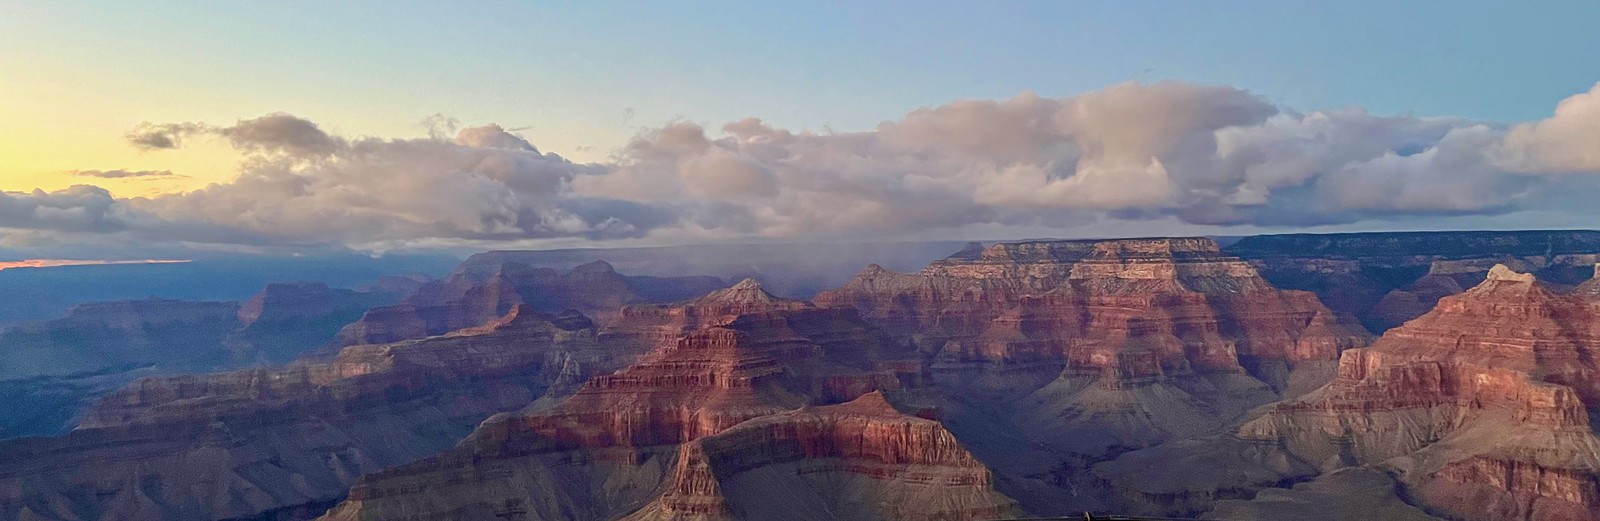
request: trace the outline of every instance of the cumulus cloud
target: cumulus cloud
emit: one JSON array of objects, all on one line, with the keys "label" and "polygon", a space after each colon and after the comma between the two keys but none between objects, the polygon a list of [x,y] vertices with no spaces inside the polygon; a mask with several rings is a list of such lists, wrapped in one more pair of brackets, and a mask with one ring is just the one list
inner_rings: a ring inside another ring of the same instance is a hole
[{"label": "cumulus cloud", "polygon": [[111,232],[123,229],[126,224],[123,219],[125,201],[118,201],[105,189],[89,185],[75,185],[68,188],[51,192],[36,190],[29,192],[0,192],[0,228],[70,232]]},{"label": "cumulus cloud", "polygon": [[497,125],[468,127],[438,114],[423,121],[430,137],[415,139],[351,138],[330,133],[311,121],[281,112],[220,127],[203,123],[144,124],[129,133],[129,143],[145,149],[175,148],[198,135],[224,139],[244,157],[238,179],[188,193],[119,200],[91,186],[53,193],[7,194],[0,201],[0,227],[115,234],[212,244],[345,245],[370,249],[461,241],[772,238],[887,238],[957,229],[1043,229],[1092,223],[1125,231],[1149,223],[1207,226],[1291,227],[1432,218],[1481,217],[1528,210],[1592,212],[1592,206],[1571,195],[1600,188],[1600,176],[1551,174],[1600,173],[1600,88],[1562,101],[1547,120],[1508,125],[1449,118],[1374,115],[1358,108],[1302,112],[1232,87],[1165,82],[1153,84],[1128,83],[1073,97],[1052,98],[1026,93],[1004,100],[966,100],[917,110],[867,131],[818,133],[783,129],[751,117],[715,129],[682,120],[643,130],[604,164],[574,164]]},{"label": "cumulus cloud", "polygon": [[1503,144],[1496,149],[1498,163],[1514,170],[1529,172],[1600,172],[1600,83],[1597,83],[1590,91],[1567,98],[1558,104],[1552,117],[1541,121],[1516,125],[1505,137]]}]

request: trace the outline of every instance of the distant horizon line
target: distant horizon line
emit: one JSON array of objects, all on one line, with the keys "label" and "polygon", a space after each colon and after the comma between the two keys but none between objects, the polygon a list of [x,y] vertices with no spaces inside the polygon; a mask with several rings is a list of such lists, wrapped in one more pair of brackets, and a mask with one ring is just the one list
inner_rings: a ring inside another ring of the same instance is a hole
[{"label": "distant horizon line", "polygon": [[78,259],[24,259],[15,261],[0,261],[0,271],[11,269],[34,269],[76,266],[114,265],[159,264],[172,264],[191,263],[192,259],[152,259],[118,260]]}]

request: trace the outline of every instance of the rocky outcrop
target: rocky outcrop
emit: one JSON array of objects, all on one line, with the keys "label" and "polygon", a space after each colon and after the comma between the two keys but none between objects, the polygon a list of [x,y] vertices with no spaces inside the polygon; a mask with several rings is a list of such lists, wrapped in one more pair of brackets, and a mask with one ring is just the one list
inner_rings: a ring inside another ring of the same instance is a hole
[{"label": "rocky outcrop", "polygon": [[934,355],[934,374],[946,385],[990,391],[1016,409],[1021,426],[1045,443],[1092,455],[1218,430],[1249,408],[1273,400],[1280,392],[1299,393],[1315,386],[1341,350],[1364,344],[1365,334],[1322,306],[1311,293],[1278,290],[1260,278],[1248,263],[1223,253],[1210,238],[1001,243],[978,251],[965,251],[912,275],[870,268],[845,287],[818,296],[822,306],[859,307],[864,315],[905,336]]},{"label": "rocky outcrop", "polygon": [[580,265],[564,272],[549,268],[537,268],[515,261],[489,262],[474,255],[444,279],[423,285],[409,298],[397,305],[375,308],[339,333],[341,344],[384,343],[447,333],[459,329],[481,325],[503,315],[521,304],[541,312],[553,313],[574,309],[599,319],[607,319],[626,304],[646,302],[670,302],[689,298],[722,286],[724,282],[713,277],[629,277],[618,273],[605,261],[596,261]]},{"label": "rocky outcrop", "polygon": [[845,404],[805,408],[755,418],[712,436],[697,439],[680,450],[664,494],[624,519],[635,521],[697,518],[716,519],[942,519],[992,519],[1023,516],[1012,500],[992,490],[992,474],[937,422],[897,412],[880,392],[872,392]]},{"label": "rocky outcrop", "polygon": [[[920,382],[920,368],[908,346],[894,342],[858,318],[853,310],[817,308],[806,302],[773,297],[752,280],[676,306],[636,306],[624,311],[618,324],[651,325],[661,343],[632,366],[613,374],[594,376],[571,398],[552,405],[535,405],[520,413],[499,415],[487,421],[452,452],[367,477],[351,491],[349,500],[328,514],[330,519],[456,519],[516,513],[531,519],[615,519],[654,504],[672,486],[698,490],[689,475],[674,483],[691,452],[707,457],[704,446],[695,443],[751,420],[814,404],[840,403],[876,390],[914,387]],[[694,515],[722,515],[727,511],[711,509]],[[698,508],[685,503],[670,508]],[[793,448],[780,444],[771,451]],[[929,448],[944,455],[949,449]]]},{"label": "rocky outcrop", "polygon": [[1375,465],[1394,473],[1417,500],[1437,511],[1465,518],[1507,520],[1542,519],[1594,519],[1600,510],[1600,442],[1590,426],[1590,414],[1600,403],[1600,373],[1595,361],[1600,347],[1600,300],[1540,283],[1535,277],[1498,265],[1487,272],[1483,283],[1459,295],[1443,298],[1434,310],[1385,334],[1370,347],[1344,352],[1335,381],[1303,397],[1276,404],[1238,429],[1236,442],[1224,439],[1163,447],[1134,453],[1096,470],[1111,482],[1141,491],[1143,504],[1155,507],[1172,490],[1221,490],[1267,486],[1272,479],[1217,478],[1152,486],[1138,477],[1142,461],[1168,461],[1213,453],[1216,464],[1234,468],[1266,469],[1270,466],[1236,457],[1238,443],[1251,443],[1292,463],[1282,479],[1299,479],[1307,466],[1324,471],[1350,466]]},{"label": "rocky outcrop", "polygon": [[1370,329],[1380,333],[1424,314],[1442,297],[1478,285],[1494,265],[1503,264],[1523,272],[1535,273],[1541,280],[1561,284],[1575,284],[1589,278],[1590,269],[1600,258],[1600,232],[1577,230],[1546,231],[1406,232],[1269,235],[1246,237],[1229,246],[1226,251],[1249,260],[1271,282],[1280,287],[1313,291],[1334,310],[1355,315]]},{"label": "rocky outcrop", "polygon": [[968,249],[910,275],[870,267],[845,287],[818,295],[819,306],[860,308],[864,316],[919,347],[931,357],[930,372],[945,397],[946,425],[1004,478],[1000,489],[1040,515],[1097,510],[1104,505],[1087,467],[1127,451],[1178,439],[1225,431],[1244,419],[1246,411],[1282,397],[1306,393],[1330,379],[1340,351],[1367,343],[1365,330],[1326,308],[1309,292],[1280,290],[1263,280],[1249,263],[1224,253],[1208,238],[1020,242]]},{"label": "rocky outcrop", "polygon": [[447,335],[391,344],[350,346],[329,359],[306,360],[281,369],[259,369],[200,376],[173,376],[140,380],[103,399],[87,415],[79,429],[64,437],[20,439],[0,443],[0,519],[204,519],[288,515],[300,510],[314,514],[340,498],[358,476],[426,457],[451,446],[492,413],[517,409],[544,395],[555,382],[613,369],[627,363],[638,350],[625,345],[608,345],[599,328],[580,314],[545,315],[522,305],[492,324]]}]

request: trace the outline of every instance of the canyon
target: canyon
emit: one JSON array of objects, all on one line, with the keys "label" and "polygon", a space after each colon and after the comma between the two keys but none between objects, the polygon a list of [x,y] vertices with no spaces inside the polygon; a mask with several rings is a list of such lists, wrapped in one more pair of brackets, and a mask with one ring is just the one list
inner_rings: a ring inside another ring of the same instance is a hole
[{"label": "canyon", "polygon": [[[148,330],[204,335],[220,348],[185,371],[104,385],[66,435],[0,440],[0,519],[631,519],[998,519],[1102,513],[1225,519],[1596,520],[1600,505],[1600,442],[1593,419],[1600,404],[1600,285],[1594,256],[1600,236],[1591,232],[1442,232],[1250,237],[1231,242],[1196,237],[971,243],[912,272],[871,264],[837,286],[801,298],[772,289],[765,274],[738,281],[682,274],[624,276],[605,261],[547,267],[538,252],[491,252],[470,257],[441,281],[410,284],[389,302],[348,304],[311,285],[281,285],[242,303],[144,303],[153,319],[61,322],[128,325],[101,337],[171,341]],[[89,307],[82,317],[131,316]]]}]

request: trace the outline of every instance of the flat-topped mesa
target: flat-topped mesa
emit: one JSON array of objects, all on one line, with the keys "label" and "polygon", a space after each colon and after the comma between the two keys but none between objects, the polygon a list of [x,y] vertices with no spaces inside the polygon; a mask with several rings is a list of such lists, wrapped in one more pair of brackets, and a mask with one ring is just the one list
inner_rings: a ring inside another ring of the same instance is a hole
[{"label": "flat-topped mesa", "polygon": [[[1404,482],[1417,489],[1424,502],[1458,514],[1488,511],[1490,519],[1539,519],[1526,505],[1545,504],[1547,511],[1600,512],[1600,441],[1591,430],[1589,414],[1600,402],[1600,299],[1551,289],[1531,276],[1500,266],[1490,269],[1485,281],[1463,293],[1443,298],[1433,311],[1390,331],[1367,348],[1345,351],[1334,381],[1298,400],[1281,403],[1239,429],[1241,438],[1274,440],[1305,461],[1361,465],[1405,457]],[[1481,481],[1486,472],[1503,478]]]},{"label": "flat-topped mesa", "polygon": [[924,349],[964,361],[1102,361],[1094,367],[1114,368],[1115,352],[1138,346],[1153,347],[1165,357],[1202,356],[1191,365],[1167,360],[1168,369],[1188,365],[1238,370],[1240,356],[1278,361],[1335,360],[1338,350],[1365,343],[1366,334],[1324,308],[1311,293],[1278,290],[1259,277],[1251,265],[1221,252],[1215,241],[1204,237],[1089,241],[1051,241],[995,244],[974,257],[970,252],[939,261],[916,274],[893,273],[873,265],[844,287],[818,295],[816,302],[825,307],[854,307],[892,333],[908,337]]},{"label": "flat-topped mesa", "polygon": [[[991,473],[937,422],[906,415],[896,410],[876,391],[844,404],[801,409],[760,417],[715,435],[697,440],[680,450],[666,493],[625,519],[635,521],[694,518],[711,519],[827,518],[878,519],[993,519],[1021,515],[1014,501],[993,490]],[[867,503],[856,499],[863,496],[877,498]],[[782,498],[812,498],[804,501],[784,501]]]},{"label": "flat-topped mesa", "polygon": [[1204,238],[1171,238],[1163,239],[1069,240],[993,244],[976,253],[968,249],[932,264],[915,274],[895,273],[873,264],[841,288],[821,293],[813,300],[823,307],[854,307],[896,335],[919,335],[927,339],[926,348],[935,349],[948,339],[976,337],[992,320],[1027,298],[1073,288],[1094,292],[1147,293],[1153,291],[1190,291],[1208,293],[1232,293],[1271,289],[1246,262],[1221,253],[1214,240]]}]

